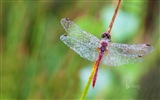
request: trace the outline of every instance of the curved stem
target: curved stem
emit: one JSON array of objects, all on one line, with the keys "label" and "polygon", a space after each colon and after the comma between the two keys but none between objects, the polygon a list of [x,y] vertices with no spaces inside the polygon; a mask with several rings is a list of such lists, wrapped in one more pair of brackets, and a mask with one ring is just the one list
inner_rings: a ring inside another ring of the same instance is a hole
[{"label": "curved stem", "polygon": [[121,2],[121,0],[118,0],[118,3],[113,16],[108,29],[107,32],[108,33],[110,34],[114,21],[118,12],[119,7]]},{"label": "curved stem", "polygon": [[[92,80],[94,76],[94,74],[96,71],[97,66],[96,62],[95,62],[91,72],[87,83],[84,90],[82,95],[81,98],[83,100],[84,100],[87,93]],[[120,4],[121,0],[118,0],[118,3],[113,16],[108,29],[107,32],[108,33],[110,34],[113,24],[117,14]],[[98,71],[98,70],[97,69],[97,71]],[[94,88],[94,85],[93,86]]]},{"label": "curved stem", "polygon": [[81,95],[81,100],[84,100],[87,93],[92,80],[95,72],[96,70],[96,65],[97,67],[96,63],[97,62],[95,62],[91,72],[87,83],[83,92],[82,97]]}]

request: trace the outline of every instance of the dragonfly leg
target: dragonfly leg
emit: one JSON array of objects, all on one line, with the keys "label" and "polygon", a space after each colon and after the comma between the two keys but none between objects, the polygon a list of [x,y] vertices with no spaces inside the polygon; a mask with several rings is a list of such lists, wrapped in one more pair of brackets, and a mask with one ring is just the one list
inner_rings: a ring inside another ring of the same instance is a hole
[{"label": "dragonfly leg", "polygon": [[98,52],[100,52],[100,48],[99,47],[95,50]]},{"label": "dragonfly leg", "polygon": [[106,48],[105,54],[109,53],[108,52],[108,50]]}]

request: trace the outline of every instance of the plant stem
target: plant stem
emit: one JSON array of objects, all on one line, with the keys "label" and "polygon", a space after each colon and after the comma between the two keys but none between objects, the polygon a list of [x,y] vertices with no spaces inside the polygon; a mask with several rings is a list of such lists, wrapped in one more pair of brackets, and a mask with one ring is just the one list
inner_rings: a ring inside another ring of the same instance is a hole
[{"label": "plant stem", "polygon": [[[96,70],[96,64],[94,64],[94,65],[91,72],[87,83],[84,90],[82,95],[81,98],[83,100],[84,100],[87,93],[92,80],[95,72]],[[118,0],[118,3],[113,16],[108,29],[107,32],[108,33],[110,34],[114,21],[118,11],[120,4],[121,0]]]},{"label": "plant stem", "polygon": [[82,97],[81,95],[81,100],[84,100],[87,93],[92,80],[95,72],[96,70],[96,64],[94,64],[94,65],[91,72],[87,83],[83,92]]},{"label": "plant stem", "polygon": [[117,5],[114,13],[111,21],[109,27],[107,31],[108,34],[110,34],[114,21],[118,12],[119,7],[121,2],[121,0],[118,0],[118,4]]}]

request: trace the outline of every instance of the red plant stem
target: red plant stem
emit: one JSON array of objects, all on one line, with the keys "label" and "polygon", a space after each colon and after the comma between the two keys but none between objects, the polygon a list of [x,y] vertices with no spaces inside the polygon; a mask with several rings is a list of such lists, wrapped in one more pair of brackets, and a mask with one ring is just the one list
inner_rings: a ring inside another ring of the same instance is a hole
[{"label": "red plant stem", "polygon": [[108,29],[107,32],[109,34],[110,34],[114,21],[118,12],[119,7],[121,2],[121,0],[118,0],[118,3],[113,16]]}]

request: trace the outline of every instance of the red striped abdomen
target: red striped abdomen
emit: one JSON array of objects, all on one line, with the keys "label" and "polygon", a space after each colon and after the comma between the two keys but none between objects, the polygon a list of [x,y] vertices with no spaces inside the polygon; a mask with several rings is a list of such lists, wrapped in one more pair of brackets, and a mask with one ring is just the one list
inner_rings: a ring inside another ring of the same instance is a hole
[{"label": "red striped abdomen", "polygon": [[98,73],[99,66],[104,53],[102,52],[100,52],[98,58],[94,64],[94,66],[96,69],[93,79],[92,86],[94,88],[96,81]]}]

